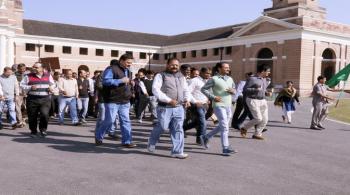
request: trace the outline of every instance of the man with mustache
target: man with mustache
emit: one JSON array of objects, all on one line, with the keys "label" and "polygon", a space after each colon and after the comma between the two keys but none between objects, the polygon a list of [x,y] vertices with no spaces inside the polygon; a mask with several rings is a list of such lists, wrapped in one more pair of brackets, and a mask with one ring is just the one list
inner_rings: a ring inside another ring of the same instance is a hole
[{"label": "man with mustache", "polygon": [[158,142],[161,134],[164,130],[169,129],[171,134],[171,138],[173,145],[172,149],[171,156],[175,158],[184,159],[189,156],[183,152],[184,148],[184,134],[183,130],[184,114],[184,107],[189,107],[190,103],[191,97],[185,77],[179,72],[179,60],[175,58],[170,58],[167,62],[166,71],[160,73],[156,75],[152,88],[153,94],[158,100],[158,104],[157,111],[158,122],[152,131],[149,139],[148,146],[148,151],[154,153],[156,144]]}]

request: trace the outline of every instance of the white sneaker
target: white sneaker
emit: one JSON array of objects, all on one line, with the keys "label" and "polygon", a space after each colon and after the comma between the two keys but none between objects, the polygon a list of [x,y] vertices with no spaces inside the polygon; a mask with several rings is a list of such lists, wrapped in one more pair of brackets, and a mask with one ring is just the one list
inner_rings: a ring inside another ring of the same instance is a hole
[{"label": "white sneaker", "polygon": [[171,156],[174,158],[182,159],[186,159],[189,155],[184,153],[180,154],[172,154]]},{"label": "white sneaker", "polygon": [[142,119],[139,119],[138,122],[141,123],[143,122]]},{"label": "white sneaker", "polygon": [[154,153],[156,149],[156,146],[154,145],[148,145],[147,150],[149,151],[147,152]]}]

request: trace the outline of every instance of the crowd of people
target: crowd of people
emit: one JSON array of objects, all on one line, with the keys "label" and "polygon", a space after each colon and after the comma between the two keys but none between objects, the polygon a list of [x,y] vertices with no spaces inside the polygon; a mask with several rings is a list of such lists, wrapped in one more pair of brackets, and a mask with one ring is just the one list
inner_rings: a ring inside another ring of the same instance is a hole
[{"label": "crowd of people", "polygon": [[[266,65],[259,66],[256,73],[246,73],[245,78],[236,85],[230,74],[230,64],[223,62],[218,63],[211,69],[204,67],[199,70],[187,64],[180,65],[180,61],[175,58],[168,59],[164,71],[155,73],[150,70],[140,69],[133,79],[130,67],[133,63],[133,56],[124,53],[119,60],[111,60],[110,65],[103,71],[95,71],[92,78],[87,70],[80,69],[77,73],[67,69],[62,76],[59,72],[52,72],[44,64],[37,62],[32,67],[28,67],[24,64],[19,64],[12,67],[5,67],[0,78],[0,114],[5,113],[11,129],[22,128],[28,123],[30,131],[30,136],[34,138],[47,136],[48,123],[51,118],[57,117],[59,125],[65,125],[65,116],[69,116],[72,125],[76,126],[87,124],[86,117],[96,117],[95,138],[95,146],[101,146],[106,135],[116,140],[121,139],[122,147],[131,148],[137,147],[132,138],[132,127],[129,113],[134,113],[137,121],[142,124],[148,109],[153,126],[148,142],[147,150],[153,154],[156,150],[156,146],[162,133],[169,131],[172,143],[171,157],[182,159],[189,157],[184,151],[186,131],[196,128],[196,143],[208,150],[210,141],[216,134],[220,133],[222,149],[222,154],[227,157],[237,152],[229,143],[229,127],[239,130],[242,137],[246,137],[248,130],[255,129],[252,139],[264,140],[263,132],[267,131],[266,126],[268,122],[268,107],[266,96],[272,96],[270,73],[270,67]],[[326,78],[320,75],[312,93],[313,114],[310,129],[320,130],[325,128],[322,123],[327,115],[329,102],[334,99],[327,94]],[[282,120],[288,124],[292,124],[292,114],[296,109],[295,102],[300,104],[298,91],[294,88],[292,81],[287,81],[285,88],[280,91],[275,101],[275,106],[281,106]],[[207,123],[210,118],[217,126],[212,130],[207,132]],[[233,114],[232,105],[236,106]],[[0,129],[4,128],[0,122]]]}]

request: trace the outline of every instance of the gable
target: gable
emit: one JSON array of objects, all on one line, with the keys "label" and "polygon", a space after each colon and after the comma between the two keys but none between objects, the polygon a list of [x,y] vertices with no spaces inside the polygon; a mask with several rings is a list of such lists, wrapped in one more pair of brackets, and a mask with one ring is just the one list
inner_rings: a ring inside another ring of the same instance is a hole
[{"label": "gable", "polygon": [[262,23],[252,28],[240,36],[246,36],[258,34],[263,34],[272,32],[285,31],[291,29],[280,25],[279,25],[269,22],[262,22]]}]

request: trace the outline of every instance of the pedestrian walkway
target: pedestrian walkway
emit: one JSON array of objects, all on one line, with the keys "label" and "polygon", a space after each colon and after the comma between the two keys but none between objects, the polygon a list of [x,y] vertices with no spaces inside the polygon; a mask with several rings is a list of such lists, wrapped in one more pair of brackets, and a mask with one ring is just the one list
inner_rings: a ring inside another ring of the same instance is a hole
[{"label": "pedestrian walkway", "polygon": [[[179,160],[168,157],[171,146],[168,134],[163,135],[155,153],[151,154],[146,151],[146,146],[152,124],[146,120],[142,125],[133,120],[134,140],[139,147],[134,149],[122,149],[120,142],[106,139],[102,147],[95,147],[93,132],[95,122],[91,119],[86,126],[61,126],[50,124],[47,138],[29,138],[29,129],[20,129],[16,131],[6,130],[0,131],[0,141],[1,145],[0,154],[0,184],[1,194],[157,194],[287,194],[350,194],[350,176],[349,172],[350,156],[350,126],[329,121],[325,125],[329,129],[322,131],[309,130],[311,117],[310,106],[310,99],[302,100],[302,105],[297,107],[292,125],[282,124],[281,110],[270,103],[270,121],[268,125],[268,131],[265,135],[267,141],[258,141],[250,139],[242,139],[238,132],[231,130],[230,135],[230,143],[239,152],[229,157],[221,157],[221,146],[219,137],[213,137],[210,150],[205,150],[195,144],[195,131],[190,131],[185,146],[185,151],[191,156],[185,160]],[[248,135],[252,135],[251,129]]]}]

